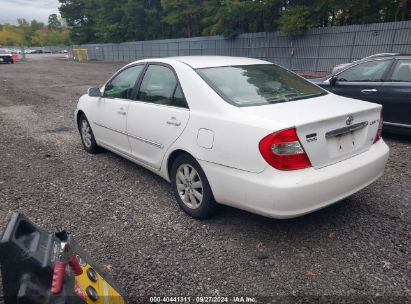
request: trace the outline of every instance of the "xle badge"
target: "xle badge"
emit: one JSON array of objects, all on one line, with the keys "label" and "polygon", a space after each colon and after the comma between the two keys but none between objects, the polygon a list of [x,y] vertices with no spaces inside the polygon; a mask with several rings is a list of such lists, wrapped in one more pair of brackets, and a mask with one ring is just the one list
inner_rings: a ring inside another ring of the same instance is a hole
[{"label": "xle badge", "polygon": [[308,142],[317,141],[317,134],[315,133],[310,134],[306,135],[306,141]]}]

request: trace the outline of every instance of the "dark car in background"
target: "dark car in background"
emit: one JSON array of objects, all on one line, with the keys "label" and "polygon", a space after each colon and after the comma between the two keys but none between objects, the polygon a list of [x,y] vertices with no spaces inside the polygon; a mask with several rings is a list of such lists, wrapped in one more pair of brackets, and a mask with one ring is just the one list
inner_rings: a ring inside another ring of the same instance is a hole
[{"label": "dark car in background", "polygon": [[366,60],[378,57],[385,57],[399,55],[399,53],[377,53],[379,54],[374,54],[358,60],[351,62],[347,63],[343,63],[335,66],[334,67],[331,72],[331,74],[336,74],[336,73],[357,63],[359,63]]},{"label": "dark car in background", "polygon": [[14,63],[13,56],[10,51],[9,53],[8,50],[2,49],[0,49],[0,63],[8,63],[12,64]]},{"label": "dark car in background", "polygon": [[339,95],[377,103],[383,105],[384,113],[384,130],[399,133],[411,134],[411,55],[397,55],[393,56],[385,56],[372,58],[358,62],[334,74],[321,78],[309,79],[314,83],[324,88],[329,91]]}]

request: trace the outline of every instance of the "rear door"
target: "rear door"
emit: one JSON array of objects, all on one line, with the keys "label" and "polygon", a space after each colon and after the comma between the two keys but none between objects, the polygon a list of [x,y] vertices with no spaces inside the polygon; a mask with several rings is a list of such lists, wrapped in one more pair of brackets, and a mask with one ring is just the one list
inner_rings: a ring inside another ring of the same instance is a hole
[{"label": "rear door", "polygon": [[336,75],[337,81],[335,85],[330,85],[326,89],[336,94],[356,99],[374,102],[378,102],[378,98],[383,88],[383,81],[392,63],[392,59],[384,59],[382,60],[376,60],[364,62],[351,67]]},{"label": "rear door", "polygon": [[94,126],[93,131],[97,139],[104,144],[115,150],[125,153],[130,153],[131,150],[126,131],[127,113],[136,82],[144,68],[144,65],[135,65],[127,68],[121,71],[116,75],[106,84],[103,96],[97,103],[94,113],[93,122]]},{"label": "rear door", "polygon": [[409,59],[398,59],[395,64],[387,80],[383,85],[384,89],[381,95],[381,102],[384,107],[384,123],[388,125],[401,126],[411,128],[411,58]]},{"label": "rear door", "polygon": [[131,152],[134,157],[152,168],[159,169],[163,158],[167,150],[176,139],[180,136],[188,122],[189,116],[189,109],[177,77],[174,71],[170,66],[162,64],[149,64],[146,69],[145,73],[140,85],[136,100],[131,102],[128,110],[127,131],[131,147]]}]

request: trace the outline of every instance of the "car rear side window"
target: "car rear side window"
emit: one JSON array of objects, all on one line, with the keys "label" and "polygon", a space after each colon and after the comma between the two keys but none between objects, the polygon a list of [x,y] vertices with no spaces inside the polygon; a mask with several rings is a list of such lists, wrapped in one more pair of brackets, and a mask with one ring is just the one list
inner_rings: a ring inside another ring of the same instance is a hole
[{"label": "car rear side window", "polygon": [[160,65],[150,65],[147,69],[143,78],[138,95],[138,100],[158,104],[186,108],[188,107],[180,86],[174,72],[170,68]]},{"label": "car rear side window", "polygon": [[396,82],[411,82],[411,59],[407,59],[409,60],[398,60],[394,69],[391,77],[391,81]]},{"label": "car rear side window", "polygon": [[349,68],[342,72],[336,75],[339,82],[373,82],[382,81],[385,72],[389,66],[392,60],[374,60],[376,61],[371,61],[359,64]]},{"label": "car rear side window", "polygon": [[313,97],[327,94],[327,92],[315,85],[287,70],[273,64],[261,64],[257,65],[252,65],[230,66],[196,69],[197,73],[226,101],[237,106],[251,106],[272,104]]},{"label": "car rear side window", "polygon": [[126,69],[122,71],[117,75],[106,85],[104,93],[104,97],[112,98],[131,99],[132,95],[132,92],[136,82],[144,68],[144,65],[136,65],[138,66],[133,66]]}]

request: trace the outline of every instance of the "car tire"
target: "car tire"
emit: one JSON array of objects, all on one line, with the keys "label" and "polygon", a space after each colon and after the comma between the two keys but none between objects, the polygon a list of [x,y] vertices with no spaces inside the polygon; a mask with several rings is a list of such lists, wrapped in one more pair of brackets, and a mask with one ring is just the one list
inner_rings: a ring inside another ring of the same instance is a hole
[{"label": "car tire", "polygon": [[79,118],[78,122],[78,126],[83,146],[85,150],[89,153],[94,154],[100,152],[100,148],[97,144],[92,130],[90,125],[85,115],[83,113]]},{"label": "car tire", "polygon": [[219,207],[214,198],[212,191],[205,174],[198,162],[191,156],[184,154],[177,157],[174,161],[171,168],[171,179],[174,195],[180,207],[189,215],[198,219],[205,219],[210,217],[218,211]]}]

